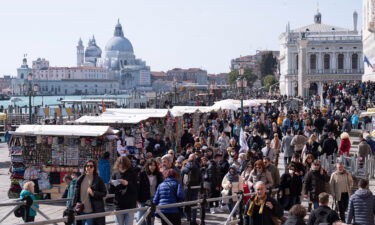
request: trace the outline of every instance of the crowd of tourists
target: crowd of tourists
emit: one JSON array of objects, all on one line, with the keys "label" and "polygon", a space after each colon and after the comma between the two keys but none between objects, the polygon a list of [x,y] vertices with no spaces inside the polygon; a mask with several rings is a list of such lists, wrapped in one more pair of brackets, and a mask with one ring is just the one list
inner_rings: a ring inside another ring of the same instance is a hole
[{"label": "crowd of tourists", "polygon": [[[118,157],[113,168],[109,167],[108,152],[98,163],[92,160],[87,161],[82,175],[76,174],[66,177],[68,185],[65,197],[74,199],[66,205],[80,214],[87,214],[105,211],[105,197],[107,193],[115,194],[114,203],[116,210],[130,209],[154,204],[158,206],[199,199],[205,194],[207,198],[228,197],[220,201],[209,202],[206,211],[211,214],[232,212],[233,220],[243,217],[245,225],[288,225],[349,224],[374,225],[375,199],[369,188],[369,180],[353,177],[345,168],[345,162],[336,161],[336,170],[331,174],[322,166],[321,158],[331,156],[352,156],[350,132],[354,130],[362,130],[357,154],[359,159],[363,163],[375,154],[375,142],[369,133],[371,122],[370,118],[359,119],[360,111],[369,106],[368,101],[373,101],[375,86],[369,83],[360,84],[339,84],[324,87],[323,107],[315,106],[313,101],[310,108],[294,109],[286,106],[287,98],[279,97],[279,103],[263,105],[246,109],[242,122],[240,114],[236,112],[210,113],[196,130],[187,125],[176,149],[160,134],[147,133],[143,135],[144,147],[140,157],[135,157],[130,154]],[[196,206],[162,208],[160,210],[173,225],[181,224],[183,217],[191,224],[198,224]],[[115,216],[116,224],[129,225],[142,217],[145,212],[120,214]],[[84,225],[105,224],[105,217],[79,221]],[[245,193],[243,210],[235,206],[240,199],[241,193]],[[154,224],[155,215],[149,215],[142,224]],[[119,148],[127,144],[120,140]],[[162,217],[161,224],[167,224]],[[357,107],[353,102],[358,102]]]}]

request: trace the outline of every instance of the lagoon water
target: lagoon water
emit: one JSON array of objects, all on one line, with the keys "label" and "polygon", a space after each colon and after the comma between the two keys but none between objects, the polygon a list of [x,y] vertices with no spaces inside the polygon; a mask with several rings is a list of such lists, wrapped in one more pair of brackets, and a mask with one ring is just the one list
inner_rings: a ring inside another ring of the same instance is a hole
[{"label": "lagoon water", "polygon": [[[106,99],[115,97],[119,98],[123,98],[122,99],[117,100],[118,104],[123,104],[125,98],[129,98],[131,96],[127,94],[123,94],[121,95],[84,95],[62,96],[38,96],[32,97],[32,105],[35,106],[39,106],[43,105],[44,107],[59,104],[61,104],[60,100],[61,98],[67,100],[77,100],[91,98]],[[10,99],[14,98],[18,98],[22,101],[13,102],[10,100],[4,100],[0,101],[0,106],[2,106],[6,108],[10,105],[24,106],[28,106],[29,102],[29,97],[27,96],[16,96],[18,97],[13,97]]]}]

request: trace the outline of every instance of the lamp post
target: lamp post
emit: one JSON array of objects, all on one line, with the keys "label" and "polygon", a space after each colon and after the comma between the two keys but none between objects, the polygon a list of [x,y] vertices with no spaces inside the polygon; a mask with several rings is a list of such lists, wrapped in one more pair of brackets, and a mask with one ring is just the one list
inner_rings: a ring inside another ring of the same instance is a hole
[{"label": "lamp post", "polygon": [[24,90],[28,89],[27,90],[27,94],[29,97],[29,122],[31,125],[33,121],[32,120],[32,96],[34,96],[38,90],[39,86],[35,84],[35,85],[32,84],[33,76],[30,72],[27,76],[28,86],[28,88],[26,84],[24,84]]},{"label": "lamp post", "polygon": [[247,87],[247,81],[245,77],[244,76],[244,69],[240,69],[239,71],[239,75],[240,75],[238,79],[237,80],[237,87],[241,89],[241,127],[244,127],[244,111],[243,107],[244,93],[244,88]]}]

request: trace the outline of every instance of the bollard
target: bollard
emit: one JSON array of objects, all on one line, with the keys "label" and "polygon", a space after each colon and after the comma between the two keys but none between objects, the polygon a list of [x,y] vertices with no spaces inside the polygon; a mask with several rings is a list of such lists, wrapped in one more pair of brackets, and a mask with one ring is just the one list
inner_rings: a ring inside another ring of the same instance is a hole
[{"label": "bollard", "polygon": [[206,213],[207,201],[207,197],[205,193],[203,195],[203,199],[201,203],[200,204],[200,211],[201,209],[200,217],[201,223],[199,224],[204,225],[205,225],[205,217]]}]

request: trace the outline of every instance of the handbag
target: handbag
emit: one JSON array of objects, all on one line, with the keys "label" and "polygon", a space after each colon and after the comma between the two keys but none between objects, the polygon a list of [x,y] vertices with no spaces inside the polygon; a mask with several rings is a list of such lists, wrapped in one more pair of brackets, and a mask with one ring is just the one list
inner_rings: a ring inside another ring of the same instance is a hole
[{"label": "handbag", "polygon": [[82,213],[84,210],[84,204],[80,202],[77,202],[74,208],[74,211],[78,214]]}]

